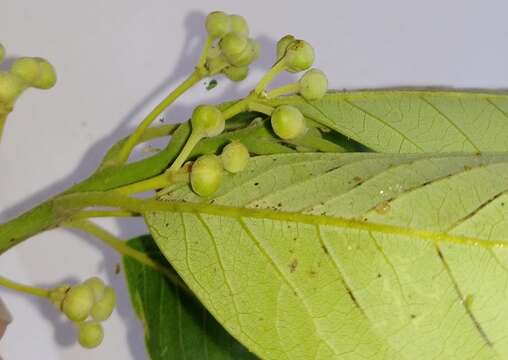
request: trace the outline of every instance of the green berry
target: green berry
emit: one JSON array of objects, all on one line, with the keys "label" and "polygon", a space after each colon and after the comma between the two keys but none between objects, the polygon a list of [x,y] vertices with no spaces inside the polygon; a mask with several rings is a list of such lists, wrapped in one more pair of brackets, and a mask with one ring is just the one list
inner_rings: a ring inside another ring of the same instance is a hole
[{"label": "green berry", "polygon": [[97,277],[92,277],[88,279],[83,283],[83,284],[89,287],[92,291],[94,295],[94,301],[97,302],[103,297],[105,289],[105,285],[102,279],[101,279]]},{"label": "green berry", "polygon": [[222,152],[221,157],[224,169],[232,173],[236,173],[244,170],[247,165],[250,156],[247,147],[238,141],[234,141],[229,144],[225,146]]},{"label": "green berry", "polygon": [[219,45],[222,52],[228,61],[232,61],[246,50],[249,43],[249,39],[245,36],[234,32],[230,32],[223,37],[220,42]]},{"label": "green berry", "polygon": [[95,303],[91,310],[91,315],[94,320],[99,321],[103,321],[108,319],[113,311],[116,304],[116,294],[113,288],[109,287],[105,287],[103,291],[103,295],[101,299]]},{"label": "green berry", "polygon": [[78,340],[80,345],[85,348],[89,349],[94,348],[98,346],[102,343],[104,335],[103,328],[101,324],[93,321],[86,321],[78,325]]},{"label": "green berry", "polygon": [[72,321],[80,322],[85,320],[89,315],[94,304],[94,296],[93,292],[91,288],[85,285],[81,284],[82,285],[77,285],[70,288],[65,297],[62,304],[62,310],[67,317]]},{"label": "green berry", "polygon": [[26,89],[26,83],[19,77],[9,72],[0,72],[0,103],[10,106],[15,102],[16,98],[20,95],[22,91]]},{"label": "green berry", "polygon": [[35,58],[39,62],[40,72],[40,76],[30,85],[36,88],[43,89],[48,89],[54,86],[56,82],[57,78],[56,73],[54,68],[47,60],[40,58]]},{"label": "green berry", "polygon": [[5,48],[1,43],[0,46],[0,63],[4,60],[6,51],[5,52]]},{"label": "green berry", "polygon": [[325,74],[321,70],[315,69],[311,69],[304,74],[299,81],[300,87],[300,93],[305,99],[310,100],[316,100],[322,98],[325,94],[328,88],[328,80]]},{"label": "green berry", "polygon": [[230,80],[235,81],[241,81],[245,79],[248,76],[249,70],[248,66],[237,67],[235,66],[229,66],[225,68],[222,71]]},{"label": "green berry", "polygon": [[222,113],[217,107],[209,105],[198,105],[193,112],[191,119],[192,128],[194,132],[201,133],[206,137],[211,137],[216,136],[223,132],[225,125],[225,121]]},{"label": "green berry", "polygon": [[260,50],[259,49],[259,45],[256,41],[252,39],[248,39],[247,45],[241,53],[232,58],[228,59],[233,66],[239,67],[248,66],[259,57]]},{"label": "green berry", "polygon": [[212,154],[208,155],[204,155],[200,157],[193,163],[190,175],[191,186],[194,192],[203,197],[209,196],[216,192],[220,186],[223,174],[223,166],[218,156]]},{"label": "green berry", "polygon": [[16,75],[22,79],[27,83],[31,85],[33,83],[39,78],[41,70],[39,62],[36,58],[30,57],[23,57],[17,59],[12,65],[10,72]]},{"label": "green berry", "polygon": [[205,26],[209,34],[213,38],[220,38],[222,37],[231,31],[231,20],[230,16],[225,13],[221,11],[215,11],[210,13],[209,13],[206,19]]},{"label": "green berry", "polygon": [[286,35],[280,39],[277,43],[277,48],[276,46],[277,52],[277,60],[280,60],[285,54],[290,43],[294,42],[296,38],[292,35]]},{"label": "green berry", "polygon": [[288,105],[283,105],[276,108],[273,112],[271,116],[271,124],[274,131],[276,135],[283,139],[293,139],[305,133],[307,129],[306,125],[305,120],[302,113],[295,107]]},{"label": "green berry", "polygon": [[248,25],[246,21],[242,16],[238,15],[230,15],[231,29],[231,31],[240,35],[247,36],[249,35],[249,30]]},{"label": "green berry", "polygon": [[298,72],[303,71],[309,69],[312,65],[314,61],[314,50],[310,44],[303,40],[295,40],[288,45],[285,55],[285,61],[289,72]]}]

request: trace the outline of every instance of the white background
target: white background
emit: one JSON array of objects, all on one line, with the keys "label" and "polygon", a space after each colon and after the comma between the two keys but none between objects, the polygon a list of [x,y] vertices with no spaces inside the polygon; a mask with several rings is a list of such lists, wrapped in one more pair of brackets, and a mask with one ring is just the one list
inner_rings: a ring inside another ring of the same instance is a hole
[{"label": "white background", "polygon": [[[48,58],[57,68],[59,78],[57,86],[49,91],[30,90],[22,96],[8,121],[0,148],[0,222],[28,209],[85,177],[94,169],[103,153],[113,141],[126,134],[170,88],[192,70],[204,35],[203,22],[206,12],[218,9],[241,14],[248,19],[253,35],[261,42],[263,55],[248,80],[239,86],[220,79],[218,88],[208,93],[201,83],[166,114],[166,121],[182,121],[200,101],[215,102],[243,95],[273,60],[275,40],[289,32],[314,44],[317,55],[316,66],[328,73],[332,88],[341,89],[395,86],[433,86],[489,88],[507,88],[508,81],[508,2],[504,0],[488,1],[442,0],[410,1],[406,0],[254,1],[155,1],[123,0],[53,1],[0,0],[0,42],[5,45],[10,56],[40,56]],[[113,274],[118,258],[113,252],[89,238],[62,229],[36,236],[0,257],[0,274],[26,283],[49,286],[98,274],[114,285],[120,296],[119,309],[105,326],[105,341],[99,349],[88,352],[76,346],[72,327],[47,304],[41,301],[0,289],[0,294],[16,318],[0,343],[0,354],[7,360],[52,359],[146,359],[141,328],[131,311],[122,275]],[[118,234],[125,237],[145,231],[140,221],[107,224]]]}]

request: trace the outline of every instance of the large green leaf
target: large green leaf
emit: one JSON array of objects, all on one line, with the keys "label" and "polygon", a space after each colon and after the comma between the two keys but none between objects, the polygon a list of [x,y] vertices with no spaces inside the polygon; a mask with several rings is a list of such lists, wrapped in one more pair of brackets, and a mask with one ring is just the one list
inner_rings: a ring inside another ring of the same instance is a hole
[{"label": "large green leaf", "polygon": [[[407,155],[366,153],[360,154],[328,154],[308,153],[261,156],[252,159],[244,172],[226,177],[218,194],[213,200],[203,201],[185,187],[167,196],[168,210],[146,214],[147,223],[161,251],[209,310],[234,336],[263,359],[508,359],[508,195],[508,154],[470,154]],[[405,141],[392,148],[404,150]],[[499,148],[501,143],[495,138],[491,141]]]},{"label": "large green leaf", "polygon": [[[173,285],[161,274],[126,256],[123,260],[132,303],[136,313],[143,323],[145,328],[145,339],[148,351],[152,359],[162,360],[169,359],[203,360],[207,359],[226,360],[256,359],[253,355],[246,350],[223,329],[203,307],[198,301]],[[129,241],[129,245],[148,254],[162,264],[167,263],[150,236],[143,236]]]},{"label": "large green leaf", "polygon": [[405,153],[425,152],[484,151],[508,151],[508,97],[506,93],[479,92],[394,90],[390,91],[376,91],[334,92],[327,95],[319,101],[308,102],[298,96],[288,97],[273,101],[273,105],[280,103],[288,103],[298,106],[308,118],[323,124],[353,139],[375,151]]}]

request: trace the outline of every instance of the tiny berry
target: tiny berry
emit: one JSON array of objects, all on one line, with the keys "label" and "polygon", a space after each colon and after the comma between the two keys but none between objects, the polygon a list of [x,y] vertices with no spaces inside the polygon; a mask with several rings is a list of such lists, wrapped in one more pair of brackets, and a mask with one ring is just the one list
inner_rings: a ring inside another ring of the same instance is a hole
[{"label": "tiny berry", "polygon": [[233,81],[241,81],[245,79],[248,76],[249,70],[248,66],[237,67],[235,66],[228,66],[222,70],[226,77]]},{"label": "tiny berry", "polygon": [[40,72],[39,77],[30,85],[34,87],[41,89],[48,89],[54,86],[57,80],[56,72],[53,66],[46,60],[42,58],[35,58],[39,62]]},{"label": "tiny berry", "polygon": [[293,72],[298,72],[303,71],[309,69],[312,65],[314,61],[314,50],[310,44],[303,40],[295,40],[288,45],[285,55],[285,60],[288,71]]},{"label": "tiny berry", "polygon": [[100,300],[103,296],[104,295],[105,285],[102,279],[101,279],[97,277],[92,277],[88,279],[83,283],[83,284],[89,287],[92,291],[94,295],[94,301],[96,302]]},{"label": "tiny berry", "polygon": [[225,13],[221,11],[215,11],[210,13],[209,13],[206,19],[205,26],[207,30],[209,35],[213,38],[220,38],[230,32],[231,28],[231,18]]},{"label": "tiny berry", "polygon": [[94,348],[98,346],[102,343],[104,334],[103,328],[101,324],[93,321],[87,321],[82,323],[78,324],[78,340],[80,345],[85,348],[89,349]]},{"label": "tiny berry", "polygon": [[283,105],[276,108],[273,112],[271,116],[271,124],[274,131],[276,135],[283,139],[293,139],[299,136],[304,134],[307,129],[306,125],[305,120],[302,113],[295,107],[288,105]]},{"label": "tiny berry", "polygon": [[67,317],[72,321],[80,322],[85,320],[89,315],[91,310],[94,303],[94,295],[92,290],[88,286],[81,284],[82,285],[77,285],[70,288],[62,302],[62,310]]},{"label": "tiny berry", "polygon": [[224,131],[225,125],[225,121],[222,113],[217,107],[209,105],[198,105],[193,112],[191,119],[192,129],[194,132],[199,133],[206,137],[212,137],[218,135]]},{"label": "tiny berry", "polygon": [[225,170],[231,173],[236,173],[244,170],[247,165],[250,156],[247,147],[238,141],[234,141],[229,144],[225,146],[222,152],[221,157],[222,162]]},{"label": "tiny berry", "polygon": [[292,43],[295,39],[296,38],[292,35],[286,35],[280,39],[277,43],[276,52],[277,50],[277,60],[280,60],[285,54],[290,43]]},{"label": "tiny berry", "polygon": [[240,35],[247,36],[249,35],[249,30],[248,25],[244,17],[237,15],[233,14],[235,15],[230,15],[231,27],[231,31]]},{"label": "tiny berry", "polygon": [[321,70],[315,69],[311,69],[304,74],[299,81],[300,87],[300,93],[305,99],[310,100],[318,100],[324,96],[328,88],[328,80],[325,74]]},{"label": "tiny berry", "polygon": [[203,197],[209,196],[216,192],[220,186],[223,174],[223,166],[218,156],[212,154],[208,155],[204,155],[200,157],[193,163],[190,175],[191,186],[194,192]]},{"label": "tiny berry", "polygon": [[40,73],[40,67],[39,62],[36,58],[30,57],[22,57],[15,60],[11,67],[10,72],[16,75],[22,79],[27,83],[31,85],[31,84],[35,82],[38,77],[39,79]]}]

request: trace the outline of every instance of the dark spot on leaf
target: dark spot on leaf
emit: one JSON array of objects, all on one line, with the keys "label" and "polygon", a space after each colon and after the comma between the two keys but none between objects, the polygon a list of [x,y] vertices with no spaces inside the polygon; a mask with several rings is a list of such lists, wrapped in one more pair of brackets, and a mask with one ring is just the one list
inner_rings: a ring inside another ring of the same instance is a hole
[{"label": "dark spot on leaf", "polygon": [[215,199],[212,199],[212,201],[211,199],[209,203],[212,204],[215,202]]},{"label": "dark spot on leaf", "polygon": [[309,273],[310,277],[315,277],[317,274],[318,273],[314,270],[310,270]]},{"label": "dark spot on leaf", "polygon": [[322,248],[324,252],[324,253],[328,255],[329,253],[327,248],[325,248],[327,247],[323,245]]},{"label": "dark spot on leaf", "polygon": [[415,319],[417,316],[414,314],[410,314],[411,319]]},{"label": "dark spot on leaf", "polygon": [[356,176],[352,179],[356,182],[358,182],[358,183],[363,181],[363,178],[359,176]]},{"label": "dark spot on leaf", "polygon": [[295,237],[294,236],[293,241],[297,241],[297,237]]},{"label": "dark spot on leaf", "polygon": [[464,165],[464,170],[467,171],[471,170],[472,168],[472,166],[468,165]]},{"label": "dark spot on leaf", "polygon": [[501,206],[505,206],[505,203],[503,202],[501,202]]},{"label": "dark spot on leaf", "polygon": [[255,182],[254,185],[254,186],[258,186],[259,184],[259,182]]},{"label": "dark spot on leaf", "polygon": [[351,289],[348,286],[347,291],[350,297],[354,303],[358,308],[361,308],[358,302]]},{"label": "dark spot on leaf", "polygon": [[298,266],[298,259],[295,258],[289,265],[289,269],[291,273],[295,272]]},{"label": "dark spot on leaf", "polygon": [[377,276],[377,278],[382,278],[382,274],[380,273],[378,273]]},{"label": "dark spot on leaf", "polygon": [[280,207],[282,207],[282,203],[279,202],[277,206]]},{"label": "dark spot on leaf", "polygon": [[11,238],[9,241],[10,244],[11,242],[11,244],[15,242],[15,238]]}]

